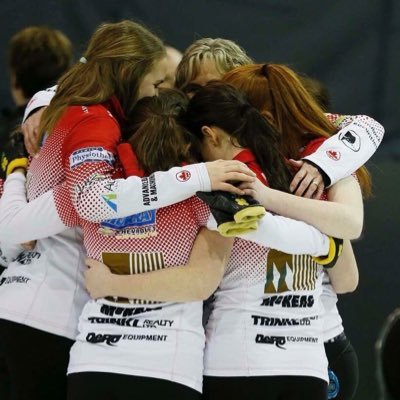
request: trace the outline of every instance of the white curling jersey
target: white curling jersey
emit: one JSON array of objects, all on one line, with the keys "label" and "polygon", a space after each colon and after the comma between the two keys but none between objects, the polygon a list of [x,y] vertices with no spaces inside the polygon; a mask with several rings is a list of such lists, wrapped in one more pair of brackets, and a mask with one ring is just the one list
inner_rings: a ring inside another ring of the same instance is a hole
[{"label": "white curling jersey", "polygon": [[[212,311],[206,329],[205,376],[267,376],[286,375],[313,376],[327,381],[327,363],[321,334],[320,305],[320,297],[322,290],[322,268],[309,255],[292,255],[236,239],[233,248],[227,269],[220,285],[216,292]],[[317,139],[318,145],[326,138]]]},{"label": "white curling jersey", "polygon": [[[84,308],[79,323],[79,335],[71,350],[68,373],[91,371],[116,373],[165,379],[188,386],[198,391],[202,391],[203,355],[205,341],[202,319],[202,301],[182,303],[158,303],[120,298],[90,300]],[[149,272],[169,267],[187,264],[193,244],[200,227],[206,225],[210,214],[209,208],[197,198],[193,197],[187,200],[165,208],[107,222],[100,225],[91,223],[83,224],[85,243],[89,256],[101,260],[107,264],[115,274],[136,274]]]},{"label": "white curling jersey", "polygon": [[[77,322],[82,308],[89,297],[84,288],[84,281],[83,274],[85,253],[82,242],[82,234],[80,229],[66,227],[65,231],[57,235],[39,240],[34,250],[21,253],[14,262],[9,264],[7,270],[3,273],[0,288],[0,317],[54,334],[74,339],[77,333]],[[49,137],[40,151],[40,157],[32,159],[27,177],[27,196],[30,201],[63,182],[65,178],[61,162],[61,145],[65,133],[61,131],[57,131]],[[36,228],[21,224],[20,231],[28,231]],[[35,224],[45,224],[49,221],[37,220]]]},{"label": "white curling jersey", "polygon": [[[39,157],[32,160],[27,177],[27,194],[31,203],[14,212],[13,198],[21,205],[20,192],[15,192],[10,198],[9,215],[3,223],[2,242],[7,239],[15,244],[41,237],[34,251],[24,253],[10,264],[0,283],[0,317],[72,339],[76,338],[78,319],[84,304],[90,299],[84,287],[83,271],[86,267],[84,263],[85,256],[81,228],[75,228],[80,222],[76,209],[85,217],[98,221],[110,219],[103,227],[106,231],[120,229],[120,218],[134,213],[153,209],[189,198],[198,190],[210,190],[210,182],[205,164],[196,164],[181,168],[174,168],[169,171],[156,173],[147,178],[112,179],[121,175],[117,155],[117,146],[121,139],[119,122],[123,117],[121,107],[115,98],[106,103],[90,106],[72,106],[67,108],[51,135],[47,137],[41,149]],[[10,225],[10,237],[5,234]],[[140,230],[147,229],[144,222]],[[15,221],[19,221],[19,226],[15,227]]]},{"label": "white curling jersey", "polygon": [[324,271],[323,282],[323,289],[321,297],[322,311],[323,334],[323,338],[324,342],[334,338],[344,331],[344,328],[342,323],[342,319],[339,313],[337,306],[338,297],[331,284],[328,273]]}]

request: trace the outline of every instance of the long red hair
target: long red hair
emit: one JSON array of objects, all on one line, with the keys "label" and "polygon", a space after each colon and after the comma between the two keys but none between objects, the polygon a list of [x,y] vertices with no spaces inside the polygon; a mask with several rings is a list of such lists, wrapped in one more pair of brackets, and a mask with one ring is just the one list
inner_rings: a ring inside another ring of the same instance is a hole
[{"label": "long red hair", "polygon": [[[261,113],[273,123],[282,136],[282,153],[288,158],[299,159],[300,149],[312,139],[320,136],[328,137],[337,132],[337,128],[327,118],[324,112],[309,92],[303,85],[298,75],[290,68],[281,64],[251,64],[238,67],[226,73],[222,79],[245,92],[251,104],[262,112]],[[367,168],[363,167],[357,171],[357,176],[361,186],[364,196],[368,197],[371,193],[371,181]]]}]

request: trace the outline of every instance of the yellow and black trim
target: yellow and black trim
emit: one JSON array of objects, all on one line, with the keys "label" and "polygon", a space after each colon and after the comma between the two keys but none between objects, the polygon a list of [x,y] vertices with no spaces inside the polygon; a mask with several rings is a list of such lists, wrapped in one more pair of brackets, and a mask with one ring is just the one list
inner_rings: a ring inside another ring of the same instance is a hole
[{"label": "yellow and black trim", "polygon": [[314,261],[326,268],[332,268],[336,263],[343,250],[343,239],[337,238],[330,236],[329,239],[329,250],[327,256],[311,257],[315,260]]}]

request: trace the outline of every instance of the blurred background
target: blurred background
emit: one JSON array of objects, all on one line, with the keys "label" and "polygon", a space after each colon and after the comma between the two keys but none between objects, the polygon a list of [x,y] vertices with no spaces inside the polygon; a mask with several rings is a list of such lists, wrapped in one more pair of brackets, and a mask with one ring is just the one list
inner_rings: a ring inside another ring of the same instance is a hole
[{"label": "blurred background", "polygon": [[360,285],[355,293],[341,297],[339,305],[346,331],[358,353],[360,365],[360,384],[356,400],[377,399],[374,344],[385,318],[395,307],[399,306],[400,263],[397,257],[400,216],[398,199],[400,168],[400,124],[396,113],[400,103],[400,2],[395,0],[299,0],[132,0],[126,1],[104,0],[100,1],[90,0],[0,0],[0,108],[12,107],[7,66],[8,40],[19,30],[29,25],[45,25],[63,31],[73,42],[76,59],[78,59],[95,27],[102,22],[131,18],[144,23],[164,39],[166,43],[182,51],[193,41],[202,37],[221,37],[233,40],[243,47],[256,61],[270,61],[288,64],[295,69],[323,82],[331,91],[332,111],[345,114],[367,114],[382,123],[386,129],[384,142],[368,165],[373,177],[375,197],[366,203],[366,221],[362,239],[354,243],[360,271]]}]

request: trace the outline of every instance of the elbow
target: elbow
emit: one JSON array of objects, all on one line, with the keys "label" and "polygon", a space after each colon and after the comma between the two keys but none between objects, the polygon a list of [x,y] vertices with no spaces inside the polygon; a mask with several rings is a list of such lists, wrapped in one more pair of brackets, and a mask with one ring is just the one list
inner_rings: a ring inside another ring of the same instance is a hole
[{"label": "elbow", "polygon": [[336,293],[338,294],[342,294],[351,293],[355,291],[357,289],[359,280],[357,275],[354,277],[350,279],[346,279],[339,283],[336,283],[333,287]]},{"label": "elbow", "polygon": [[356,212],[352,212],[354,213],[349,214],[347,218],[343,222],[343,226],[345,226],[346,230],[342,235],[338,235],[338,237],[340,237],[346,240],[353,240],[357,239],[361,236],[363,228],[363,217],[362,213]]},{"label": "elbow", "polygon": [[197,289],[193,301],[205,301],[216,291],[223,276],[224,270],[223,268],[219,269],[215,268],[206,269],[204,276],[198,281]]},{"label": "elbow", "polygon": [[219,282],[215,284],[199,285],[202,286],[198,289],[196,298],[195,300],[199,301],[204,301],[208,299],[216,290],[218,287]]},{"label": "elbow", "polygon": [[355,240],[359,238],[361,236],[363,228],[363,224],[361,223],[351,228],[345,238],[344,236],[343,239],[351,240]]}]

